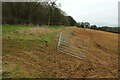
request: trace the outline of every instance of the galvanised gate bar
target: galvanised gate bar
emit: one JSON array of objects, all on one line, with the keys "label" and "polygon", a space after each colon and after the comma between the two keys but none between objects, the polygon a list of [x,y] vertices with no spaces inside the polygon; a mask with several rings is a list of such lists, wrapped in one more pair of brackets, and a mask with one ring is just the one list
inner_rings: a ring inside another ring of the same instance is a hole
[{"label": "galvanised gate bar", "polygon": [[73,35],[63,34],[61,31],[59,38],[58,47],[57,45],[57,50],[63,53],[65,53],[69,55],[80,59],[84,59],[86,57],[88,49],[89,40],[83,39],[77,37],[71,36]]}]

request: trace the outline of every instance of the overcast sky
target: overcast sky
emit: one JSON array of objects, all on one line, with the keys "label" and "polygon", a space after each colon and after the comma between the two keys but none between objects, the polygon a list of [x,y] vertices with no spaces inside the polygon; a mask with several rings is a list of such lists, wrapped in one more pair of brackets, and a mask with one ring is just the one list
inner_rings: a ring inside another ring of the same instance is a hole
[{"label": "overcast sky", "polygon": [[105,26],[103,25],[112,26],[110,27],[116,26],[114,27],[118,26],[118,3],[120,0],[57,0],[57,3],[61,3],[62,7],[60,7],[61,9],[67,13],[67,15],[69,15],[73,17],[77,22],[89,22],[92,24],[90,25],[96,24],[98,26]]}]

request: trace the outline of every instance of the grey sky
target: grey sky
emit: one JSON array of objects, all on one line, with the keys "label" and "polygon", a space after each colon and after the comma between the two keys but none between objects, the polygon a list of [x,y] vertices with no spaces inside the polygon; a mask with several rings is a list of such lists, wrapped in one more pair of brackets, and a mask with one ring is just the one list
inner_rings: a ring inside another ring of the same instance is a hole
[{"label": "grey sky", "polygon": [[105,26],[103,25],[112,26],[118,26],[118,4],[119,0],[58,0],[57,3],[61,3],[62,5],[61,9],[67,13],[67,14],[71,16],[78,22],[90,22],[91,24],[95,24],[99,26]]}]

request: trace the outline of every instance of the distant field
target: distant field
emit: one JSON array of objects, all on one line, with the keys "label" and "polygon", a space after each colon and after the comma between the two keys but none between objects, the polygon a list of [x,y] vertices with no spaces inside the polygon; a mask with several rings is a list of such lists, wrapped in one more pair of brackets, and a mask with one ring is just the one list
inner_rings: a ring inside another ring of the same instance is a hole
[{"label": "distant field", "polygon": [[[12,25],[3,25],[2,29],[3,35],[2,33],[3,39],[3,50],[2,54],[3,64],[3,78],[54,78],[84,78],[82,77],[91,78],[117,78],[118,76],[118,48],[118,34],[101,31],[99,31],[88,29],[77,28],[73,27],[57,26],[46,26],[38,27],[32,26]],[[84,38],[90,40],[89,48],[87,58],[83,61],[70,56],[60,52],[56,50],[57,45],[60,31],[70,33],[74,31],[78,32],[77,33],[76,37]]]}]

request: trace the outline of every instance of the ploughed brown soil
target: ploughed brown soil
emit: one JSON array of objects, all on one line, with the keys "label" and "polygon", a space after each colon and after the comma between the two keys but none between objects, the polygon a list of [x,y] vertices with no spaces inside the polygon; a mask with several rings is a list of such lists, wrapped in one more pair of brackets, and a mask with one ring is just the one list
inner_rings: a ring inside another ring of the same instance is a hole
[{"label": "ploughed brown soil", "polygon": [[87,58],[80,62],[82,63],[79,64],[80,61],[79,60],[76,66],[77,67],[72,70],[72,72],[75,74],[72,74],[72,76],[77,77],[83,77],[92,78],[96,78],[100,77],[99,78],[103,77],[108,78],[113,78],[118,76],[118,34],[111,33],[107,32],[99,31],[87,29],[77,29],[75,30],[77,33],[76,37],[82,38],[90,40],[88,51]]},{"label": "ploughed brown soil", "polygon": [[[53,47],[49,45],[46,45],[46,47],[39,48],[34,50],[30,53],[26,52],[20,52],[14,56],[14,59],[13,56],[11,60],[11,64],[14,68],[14,65],[19,65],[20,71],[25,74],[25,77],[45,78],[85,78],[117,78],[118,76],[118,34],[101,31],[92,30],[88,29],[81,29],[75,28],[74,30],[78,33],[75,35],[74,36],[90,40],[88,51],[86,58],[83,60],[78,59],[68,55],[64,53],[62,53],[56,50],[56,47]],[[9,56],[8,58],[5,58],[5,60],[9,60]],[[15,61],[16,58],[19,61]],[[14,55],[14,53],[11,54]],[[4,61],[4,58],[3,59]],[[13,76],[14,78],[14,75]]]},{"label": "ploughed brown soil", "polygon": [[[90,40],[89,46],[88,49],[87,57],[83,60],[78,60],[72,57],[67,58],[67,57],[65,58],[67,59],[62,62],[60,62],[63,67],[69,66],[68,62],[72,64],[73,62],[73,65],[66,69],[65,70],[67,70],[62,72],[65,74],[64,77],[68,77],[75,78],[73,77],[82,78],[84,77],[89,78],[113,78],[118,77],[118,34],[111,33],[107,32],[94,30],[86,29],[77,29],[79,28],[75,29],[71,32],[76,31],[77,34],[73,36],[85,39]],[[64,53],[60,53],[60,55],[67,56],[67,54],[64,55]],[[64,67],[63,69],[64,71]]]}]

